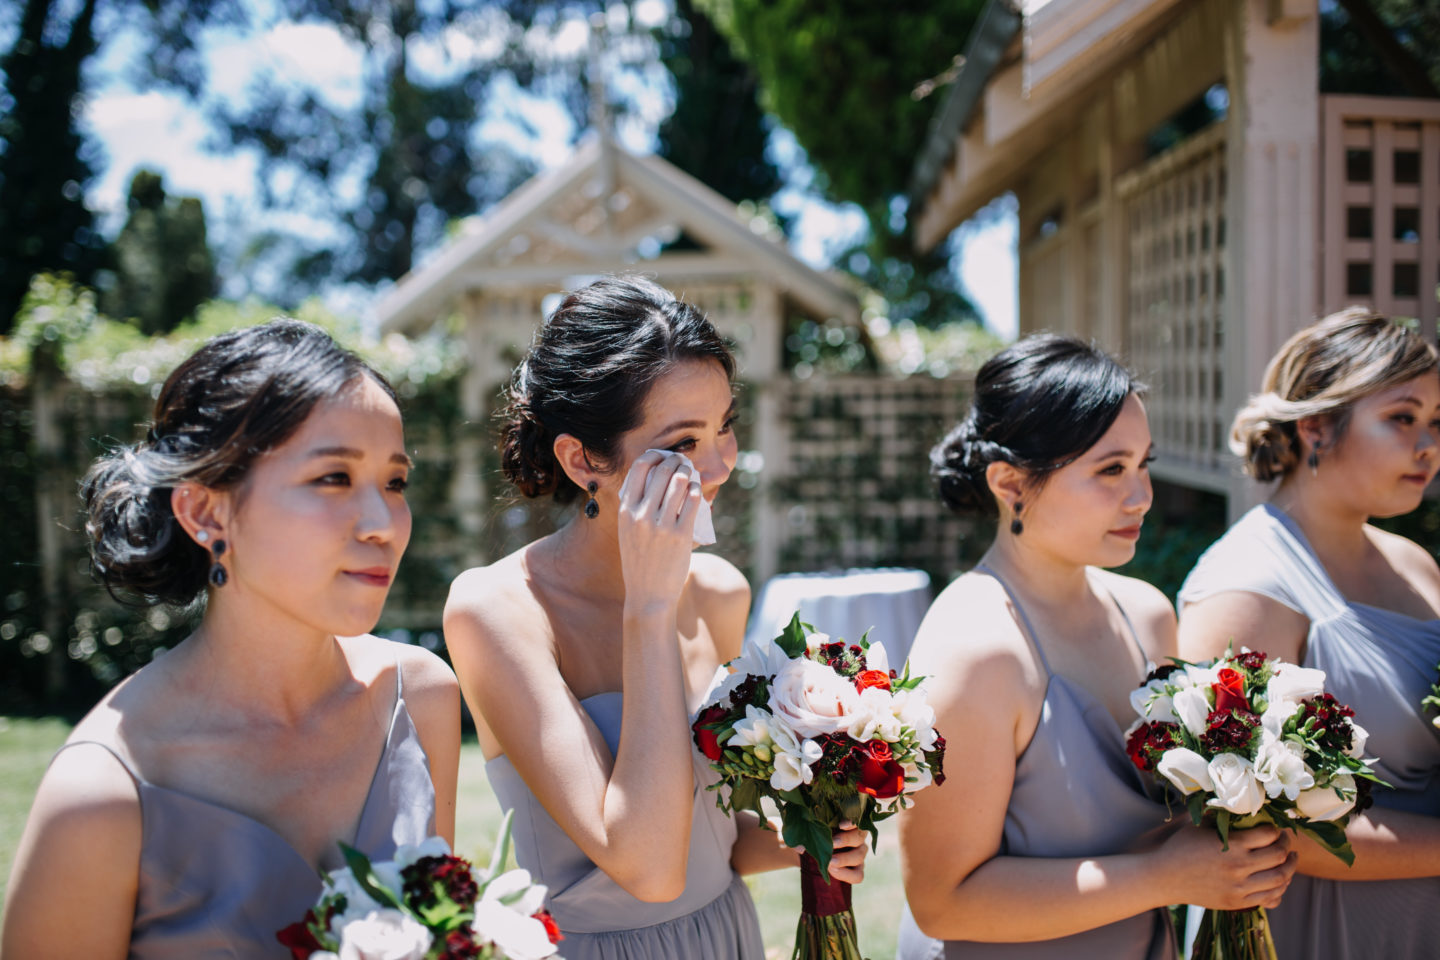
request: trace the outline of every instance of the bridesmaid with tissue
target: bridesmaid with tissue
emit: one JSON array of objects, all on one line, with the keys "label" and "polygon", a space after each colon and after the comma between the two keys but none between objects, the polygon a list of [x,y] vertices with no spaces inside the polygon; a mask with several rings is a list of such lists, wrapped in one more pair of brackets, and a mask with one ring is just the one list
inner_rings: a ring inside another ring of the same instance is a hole
[{"label": "bridesmaid with tissue", "polygon": [[[690,740],[691,717],[741,645],[750,598],[747,582],[729,562],[691,547],[715,541],[708,508],[737,462],[732,354],[704,315],[648,280],[604,278],[568,295],[542,326],[509,383],[501,444],[503,473],[525,497],[578,505],[568,524],[491,565],[465,571],[453,583],[444,619],[447,643],[487,761],[487,774],[501,805],[513,813],[516,859],[552,892],[549,906],[563,934],[566,960],[659,960],[678,957],[763,958],[758,918],[740,874],[798,865],[798,857],[751,815],[725,816],[706,787],[715,777]],[[862,878],[865,850],[858,829],[838,833],[831,875],[854,884]]]}]

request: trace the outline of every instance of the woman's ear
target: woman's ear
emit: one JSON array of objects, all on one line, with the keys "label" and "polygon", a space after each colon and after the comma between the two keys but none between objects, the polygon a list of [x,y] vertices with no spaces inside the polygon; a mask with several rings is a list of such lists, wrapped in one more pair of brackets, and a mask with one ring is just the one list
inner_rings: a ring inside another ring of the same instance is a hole
[{"label": "woman's ear", "polygon": [[1301,441],[1302,455],[1311,450],[1321,450],[1333,446],[1333,422],[1330,417],[1313,416],[1302,418],[1296,422],[1296,430]]},{"label": "woman's ear", "polygon": [[559,434],[553,442],[552,449],[557,462],[568,478],[582,490],[586,489],[588,482],[603,482],[601,475],[590,462],[583,444],[571,434]]},{"label": "woman's ear", "polygon": [[1002,461],[993,461],[986,468],[985,475],[988,487],[1003,511],[1010,515],[1014,513],[1016,504],[1024,501],[1028,477],[1027,473],[1010,463]]},{"label": "woman's ear", "polygon": [[172,489],[171,500],[172,511],[177,521],[191,539],[208,551],[216,541],[226,539],[229,520],[233,502],[228,493],[212,489],[196,483],[186,482],[177,485]]}]

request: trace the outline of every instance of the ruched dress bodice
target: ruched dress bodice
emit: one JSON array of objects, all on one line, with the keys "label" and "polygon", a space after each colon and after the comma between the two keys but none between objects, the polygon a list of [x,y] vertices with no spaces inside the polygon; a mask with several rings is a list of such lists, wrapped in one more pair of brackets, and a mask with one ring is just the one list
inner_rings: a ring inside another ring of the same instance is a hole
[{"label": "ruched dress bodice", "polygon": [[[1034,647],[1049,677],[1034,736],[1017,759],[1010,799],[1007,807],[999,855],[1042,858],[1097,857],[1123,853],[1145,843],[1163,829],[1169,816],[1159,785],[1136,769],[1125,753],[1122,730],[1104,705],[1080,685],[1050,670],[1038,641]],[[1176,948],[1172,927],[1165,910],[1151,910],[1110,924],[1058,939],[1023,943],[990,943],[933,940],[920,932],[907,908],[901,920],[897,960],[1173,960]],[[1011,598],[1033,640],[1033,631],[1013,593]]]},{"label": "ruched dress bodice", "polygon": [[[74,741],[63,749],[91,742],[111,752],[136,782],[143,819],[138,891],[129,952],[129,960],[288,960],[291,953],[276,940],[277,931],[301,919],[323,892],[322,876],[272,827],[226,806],[146,781],[113,745],[96,741]],[[352,845],[374,860],[391,859],[400,845],[418,845],[434,833],[435,796],[427,759],[397,681],[397,696],[382,753],[372,779]]]},{"label": "ruched dress bodice", "polygon": [[[1365,754],[1379,758],[1373,770],[1391,786],[1374,789],[1375,806],[1440,817],[1440,734],[1419,707],[1435,678],[1440,656],[1440,620],[1419,620],[1391,610],[1347,601],[1337,589],[1294,520],[1277,507],[1267,504],[1252,509],[1203,555],[1181,588],[1180,607],[1226,592],[1248,592],[1267,597],[1310,619],[1303,665],[1326,671],[1326,690],[1355,711],[1355,719],[1369,734]],[[1440,876],[1409,880],[1339,881],[1296,875],[1278,908],[1268,912],[1281,960],[1322,960],[1361,957],[1415,957],[1432,955],[1440,938]]]},{"label": "ruched dress bodice", "polygon": [[[660,904],[634,898],[587,857],[541,805],[505,755],[495,757],[485,765],[489,781],[503,808],[513,812],[513,834],[517,861],[550,890],[547,906],[566,938],[561,945],[566,960],[762,960],[764,953],[758,922],[747,888],[729,864],[737,833],[735,821],[717,807],[714,792],[706,789],[718,777],[699,753],[692,750],[695,772],[691,831],[685,888],[677,899]],[[606,692],[581,700],[581,705],[600,731],[613,755],[619,750],[623,699],[620,692]]]}]

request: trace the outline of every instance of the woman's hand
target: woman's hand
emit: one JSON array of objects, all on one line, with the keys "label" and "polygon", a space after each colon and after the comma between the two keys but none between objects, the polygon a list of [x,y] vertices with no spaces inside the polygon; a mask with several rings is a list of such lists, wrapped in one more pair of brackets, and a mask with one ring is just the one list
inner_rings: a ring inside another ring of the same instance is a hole
[{"label": "woman's hand", "polygon": [[695,516],[701,499],[701,485],[697,473],[678,455],[647,451],[634,461],[619,491],[618,536],[627,605],[638,613],[674,607],[683,589],[689,570]]},{"label": "woman's hand", "polygon": [[1175,900],[1220,910],[1242,910],[1258,907],[1272,908],[1278,905],[1295,872],[1296,860],[1288,833],[1268,824],[1255,827],[1229,831],[1228,850],[1222,849],[1221,840],[1212,827],[1183,826],[1172,835],[1155,851],[1181,894]]},{"label": "woman's hand", "polygon": [[865,862],[868,855],[867,836],[849,820],[840,822],[839,829],[833,836],[833,854],[828,866],[828,873],[832,878],[851,884],[857,884],[863,881]]}]

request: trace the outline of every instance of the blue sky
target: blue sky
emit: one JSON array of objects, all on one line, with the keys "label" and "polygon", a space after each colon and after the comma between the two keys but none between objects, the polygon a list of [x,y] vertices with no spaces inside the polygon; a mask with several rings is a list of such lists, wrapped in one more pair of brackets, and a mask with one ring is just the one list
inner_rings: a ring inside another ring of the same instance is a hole
[{"label": "blue sky", "polygon": [[[214,135],[198,108],[175,93],[135,90],[124,78],[136,45],[122,41],[107,45],[91,66],[92,94],[84,108],[84,123],[105,153],[103,169],[90,186],[86,199],[102,217],[102,228],[112,236],[122,220],[126,192],[133,173],[142,166],[163,171],[168,193],[202,197],[214,237],[224,243],[228,231],[242,231],[261,222],[323,237],[327,226],[299,212],[261,211],[255,201],[257,162],[250,153],[212,153],[204,147]],[[253,79],[263,73],[310,86],[338,106],[353,104],[359,98],[362,51],[333,28],[318,24],[279,23],[259,35],[212,35],[205,50],[213,95],[240,102]],[[794,217],[793,249],[801,259],[820,268],[864,228],[864,216],[857,207],[825,203],[810,189],[813,176],[796,141],[786,130],[776,129],[768,148],[790,181],[773,201],[778,210]],[[952,239],[964,285],[990,326],[1004,336],[1014,336],[1016,321],[1016,222],[1012,213],[963,226]],[[513,90],[486,132],[519,146],[545,168],[564,163],[572,147],[573,127],[561,107]],[[621,142],[634,151],[652,150],[655,130],[671,107],[662,68],[659,75],[620,69],[612,71],[610,83],[634,105],[634,114],[616,130]],[[411,62],[423,71],[441,75],[472,57],[486,56],[484,32],[457,31],[410,51]],[[589,34],[581,21],[546,39],[548,54],[583,57]],[[375,291],[353,290],[337,293],[334,306],[362,314]],[[664,19],[668,5],[662,0],[642,0],[634,6],[640,25]]]}]

